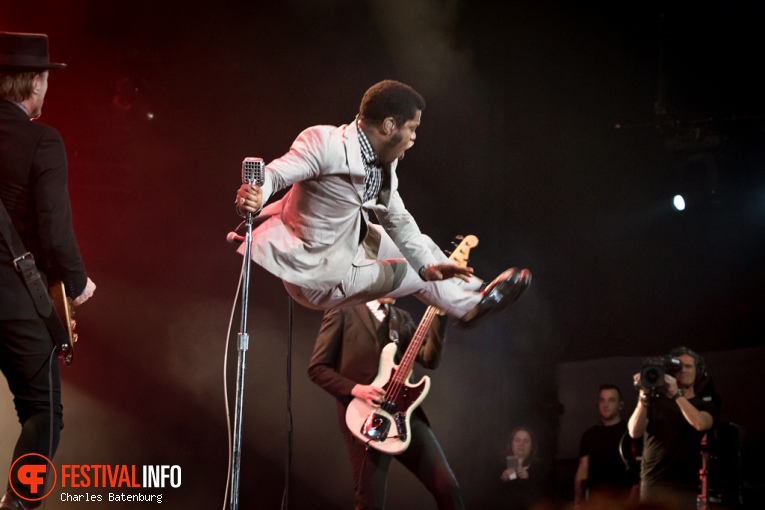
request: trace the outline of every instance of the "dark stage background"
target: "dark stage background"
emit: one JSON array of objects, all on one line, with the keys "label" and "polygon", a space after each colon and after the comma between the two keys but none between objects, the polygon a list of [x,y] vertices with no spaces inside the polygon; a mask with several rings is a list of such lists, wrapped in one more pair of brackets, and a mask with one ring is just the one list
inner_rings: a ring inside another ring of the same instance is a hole
[{"label": "dark stage background", "polygon": [[[531,291],[516,307],[475,331],[452,330],[444,360],[425,406],[472,508],[495,508],[507,432],[521,422],[536,427],[544,460],[559,463],[560,499],[569,497],[571,442],[559,447],[561,421],[581,432],[596,418],[594,389],[576,368],[618,357],[632,360],[618,381],[626,390],[642,356],[658,355],[680,344],[725,360],[727,419],[745,427],[745,476],[751,502],[761,495],[762,417],[752,402],[764,386],[760,370],[735,370],[756,353],[762,360],[765,197],[764,155],[763,44],[754,2],[618,2],[394,0],[354,1],[208,2],[75,0],[64,2],[26,0],[0,4],[0,30],[49,33],[52,58],[70,66],[52,74],[42,120],[58,128],[67,142],[76,230],[89,272],[99,287],[93,300],[77,311],[81,339],[75,365],[64,370],[66,423],[57,464],[177,464],[183,466],[183,487],[163,491],[165,507],[205,510],[222,506],[227,464],[223,380],[226,333],[241,261],[224,237],[238,222],[232,203],[244,156],[279,157],[305,126],[351,122],[367,86],[390,77],[413,85],[428,101],[416,144],[399,167],[402,196],[424,232],[446,247],[455,234],[476,234],[480,240],[470,264],[486,279],[513,265],[529,267],[535,275]],[[253,273],[242,467],[242,509],[279,508],[284,483],[288,300],[278,280],[256,267]],[[290,503],[293,508],[332,509],[352,507],[352,481],[331,398],[309,382],[305,373],[321,314],[295,308],[293,356],[294,453]],[[430,498],[409,474],[395,468],[390,481],[390,509],[435,508]],[[16,434],[12,405],[4,388],[0,420],[3,470]],[[680,213],[671,208],[670,197],[681,187],[699,200]],[[236,342],[229,347],[228,379],[233,389]],[[418,316],[425,308],[413,299],[399,302]],[[53,499],[48,509],[73,507]],[[113,504],[89,503],[89,508],[113,508]],[[581,385],[580,401],[569,397]]]}]

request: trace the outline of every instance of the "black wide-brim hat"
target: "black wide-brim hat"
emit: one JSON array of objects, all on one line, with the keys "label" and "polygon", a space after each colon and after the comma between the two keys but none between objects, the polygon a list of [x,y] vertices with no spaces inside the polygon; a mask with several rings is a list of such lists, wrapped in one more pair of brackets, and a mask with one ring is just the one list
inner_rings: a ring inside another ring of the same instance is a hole
[{"label": "black wide-brim hat", "polygon": [[0,32],[0,71],[29,71],[55,69],[63,69],[67,65],[62,63],[51,63],[48,52],[48,36],[43,34]]}]

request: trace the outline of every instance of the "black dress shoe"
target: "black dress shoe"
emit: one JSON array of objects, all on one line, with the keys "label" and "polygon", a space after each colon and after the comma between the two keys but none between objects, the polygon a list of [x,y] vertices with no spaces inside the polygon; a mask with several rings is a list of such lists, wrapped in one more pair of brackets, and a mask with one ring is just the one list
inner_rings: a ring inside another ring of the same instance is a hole
[{"label": "black dress shoe", "polygon": [[29,502],[22,500],[17,497],[9,490],[0,500],[0,510],[30,510],[31,508]]},{"label": "black dress shoe", "polygon": [[473,327],[481,322],[487,317],[505,308],[510,304],[516,301],[523,295],[530,285],[531,281],[531,272],[527,269],[510,268],[502,273],[485,288],[482,292],[482,298],[474,310],[474,314],[469,319],[461,321],[461,324],[466,327]]}]

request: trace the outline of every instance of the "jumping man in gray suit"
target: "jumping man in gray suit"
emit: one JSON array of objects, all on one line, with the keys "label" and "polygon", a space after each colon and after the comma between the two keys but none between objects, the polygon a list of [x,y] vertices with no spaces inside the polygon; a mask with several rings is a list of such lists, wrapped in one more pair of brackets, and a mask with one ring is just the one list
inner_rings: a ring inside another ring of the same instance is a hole
[{"label": "jumping man in gray suit", "polygon": [[[465,324],[474,324],[518,299],[530,285],[531,275],[527,269],[509,268],[483,289],[483,282],[472,275],[472,268],[463,268],[451,263],[431,239],[422,234],[398,193],[397,163],[414,144],[425,101],[414,89],[400,82],[386,80],[372,86],[364,95],[357,118],[347,126],[311,126],[298,136],[288,153],[266,165],[264,186],[244,184],[237,190],[236,206],[239,214],[259,213],[253,233],[252,260],[283,280],[288,293],[300,304],[313,309],[325,309],[362,303],[382,297],[394,298],[413,294],[428,305],[433,305]],[[282,199],[263,207],[274,193],[289,186],[293,186]],[[369,222],[370,211],[376,215],[379,225]]]}]

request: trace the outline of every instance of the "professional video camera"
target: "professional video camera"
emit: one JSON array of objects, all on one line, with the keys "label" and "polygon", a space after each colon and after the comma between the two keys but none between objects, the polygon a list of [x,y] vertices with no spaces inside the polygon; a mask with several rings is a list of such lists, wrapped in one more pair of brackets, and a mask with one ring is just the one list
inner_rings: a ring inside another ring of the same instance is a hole
[{"label": "professional video camera", "polygon": [[679,358],[672,356],[661,356],[657,357],[649,357],[643,359],[643,365],[640,371],[640,386],[648,390],[651,397],[656,398],[664,394],[666,385],[664,379],[665,373],[674,376],[682,370],[682,363]]}]

